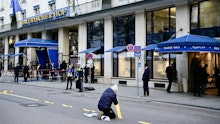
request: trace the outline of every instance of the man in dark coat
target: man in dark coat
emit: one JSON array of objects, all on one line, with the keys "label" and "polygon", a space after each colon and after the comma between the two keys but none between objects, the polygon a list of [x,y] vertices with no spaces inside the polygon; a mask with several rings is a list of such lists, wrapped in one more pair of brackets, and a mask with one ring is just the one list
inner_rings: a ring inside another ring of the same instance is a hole
[{"label": "man in dark coat", "polygon": [[[145,69],[142,77],[143,83],[143,90],[144,96],[149,96],[149,89],[148,85],[149,77],[150,72],[147,64],[145,64]],[[147,90],[147,95],[146,93]]]},{"label": "man in dark coat", "polygon": [[29,77],[29,71],[28,73],[29,69],[29,68],[26,64],[23,68],[23,69],[24,82],[27,82],[27,78]]},{"label": "man in dark coat", "polygon": [[110,119],[114,119],[116,116],[114,112],[111,107],[111,106],[113,102],[116,106],[118,104],[118,100],[117,99],[116,94],[118,90],[117,84],[113,85],[111,88],[107,88],[103,93],[98,103],[98,108],[100,111],[98,118],[98,119],[102,119],[101,118],[104,114],[104,116],[108,116]]},{"label": "man in dark coat", "polygon": [[166,72],[169,83],[167,88],[167,92],[170,93],[171,85],[172,87],[173,75],[173,70],[172,65],[170,65],[166,68]]},{"label": "man in dark coat", "polygon": [[15,78],[14,76],[14,82],[18,82],[19,74],[19,64],[18,62],[14,68],[14,74]]}]

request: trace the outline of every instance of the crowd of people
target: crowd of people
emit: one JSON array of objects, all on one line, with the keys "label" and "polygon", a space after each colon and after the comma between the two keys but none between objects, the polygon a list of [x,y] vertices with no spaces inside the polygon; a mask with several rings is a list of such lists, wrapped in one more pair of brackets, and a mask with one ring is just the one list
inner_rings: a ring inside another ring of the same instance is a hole
[{"label": "crowd of people", "polygon": [[[73,63],[72,63],[68,66],[64,59],[61,63],[60,61],[57,69],[56,69],[54,64],[53,62],[49,63],[46,64],[45,67],[41,66],[41,64],[39,63],[36,68],[36,79],[39,80],[40,78],[40,77],[44,79],[44,78],[48,78],[48,77],[44,75],[51,75],[49,76],[53,79],[56,79],[55,69],[56,70],[58,70],[62,82],[67,81],[66,90],[68,90],[72,89],[72,84],[74,80],[76,83],[76,88],[79,89],[79,92],[83,92],[83,78],[85,78],[85,83],[89,82],[88,81],[89,69],[91,72],[90,71],[91,77],[91,83],[94,83],[94,69],[95,69],[94,65],[92,66],[90,70],[89,67],[81,67],[80,63],[76,63],[77,67],[75,68]],[[29,77],[31,81],[34,76],[34,70],[31,62],[27,65],[21,66],[18,62],[14,68],[14,82],[18,82],[19,77],[23,74],[24,82],[27,82],[27,80]],[[43,70],[45,71],[42,71]]]}]

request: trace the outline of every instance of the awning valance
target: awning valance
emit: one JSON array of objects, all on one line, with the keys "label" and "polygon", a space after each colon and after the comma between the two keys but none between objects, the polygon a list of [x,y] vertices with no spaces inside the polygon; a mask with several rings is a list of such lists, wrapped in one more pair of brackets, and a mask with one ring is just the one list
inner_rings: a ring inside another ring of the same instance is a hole
[{"label": "awning valance", "polygon": [[14,47],[58,47],[58,41],[54,40],[41,39],[37,38],[29,38],[31,39],[27,39],[19,41],[14,44]]},{"label": "awning valance", "polygon": [[112,53],[116,52],[120,52],[125,50],[126,48],[126,46],[119,46],[115,47],[111,49],[106,51],[107,52],[114,52]]},{"label": "awning valance", "polygon": [[159,43],[157,45],[159,49],[158,48],[158,52],[164,53],[181,52],[202,52],[200,51],[207,52],[214,52],[219,53],[220,51],[220,41],[219,43],[216,39],[205,36],[197,35],[188,34],[190,35],[187,35],[174,39]]}]

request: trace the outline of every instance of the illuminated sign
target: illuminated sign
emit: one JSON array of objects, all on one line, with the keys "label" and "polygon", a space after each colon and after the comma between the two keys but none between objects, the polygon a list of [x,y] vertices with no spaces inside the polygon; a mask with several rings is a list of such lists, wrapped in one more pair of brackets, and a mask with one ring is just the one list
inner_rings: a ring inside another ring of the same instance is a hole
[{"label": "illuminated sign", "polygon": [[46,13],[32,17],[28,18],[22,20],[22,26],[29,26],[34,24],[38,24],[44,22],[50,21],[66,17],[70,16],[69,15],[69,7],[65,7],[67,8],[64,8],[56,10]]}]

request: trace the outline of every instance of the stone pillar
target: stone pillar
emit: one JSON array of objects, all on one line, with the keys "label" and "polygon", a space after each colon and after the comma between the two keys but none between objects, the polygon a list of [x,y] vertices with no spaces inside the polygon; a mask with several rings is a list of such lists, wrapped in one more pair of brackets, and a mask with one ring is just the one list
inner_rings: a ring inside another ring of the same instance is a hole
[{"label": "stone pillar", "polygon": [[[111,15],[110,17],[107,17],[103,20],[105,21],[104,24],[104,51],[108,50],[113,48],[113,23]],[[113,53],[109,52],[105,52],[104,57],[104,83],[112,84],[111,83],[112,81],[111,80],[113,73]]]},{"label": "stone pillar", "polygon": [[[135,17],[135,41],[136,45],[141,46],[141,48],[142,48],[146,46],[146,13],[143,9],[142,11],[137,11]],[[146,62],[146,53],[145,51],[141,51],[141,57],[136,58],[136,79],[137,79],[139,83],[136,85],[139,85],[140,86],[142,82],[141,78],[142,78],[141,76],[144,70],[144,65]],[[141,67],[137,68],[137,65],[138,61],[141,62]]]},{"label": "stone pillar", "polygon": [[[69,29],[67,28],[59,28],[58,33],[58,44],[59,48],[58,51],[59,57],[58,57],[61,62],[64,60],[67,62],[65,63],[69,63]],[[63,60],[60,60],[61,59]]]},{"label": "stone pillar", "polygon": [[[19,61],[19,56],[15,56],[14,60],[15,62],[14,61],[14,66],[16,66],[16,65]],[[15,37],[15,42],[19,42],[19,36],[18,33]],[[19,47],[15,47],[15,54],[18,54],[19,52],[20,47],[19,49]]]},{"label": "stone pillar", "polygon": [[[177,32],[176,36],[177,38],[181,36],[186,35],[190,32],[190,21],[189,23],[190,17],[190,10],[188,5],[180,5],[176,7],[176,32]],[[177,54],[176,60],[176,64],[178,75],[178,79],[180,83],[187,83],[187,84],[183,84],[183,86],[188,86],[188,54],[189,53],[183,52],[183,54]],[[182,28],[184,30],[180,31],[178,31]],[[181,88],[179,88],[179,91],[181,91]],[[187,82],[185,82],[185,77],[186,79]],[[186,93],[188,89],[187,87],[186,91]],[[184,79],[184,82],[183,81]]]},{"label": "stone pillar", "polygon": [[[87,22],[81,22],[83,23],[79,24],[78,35],[78,52],[82,51],[87,49]],[[81,66],[84,67],[86,63],[86,54],[78,54],[79,58],[78,62],[81,63]]]},{"label": "stone pillar", "polygon": [[[27,48],[27,51],[26,58],[27,56],[26,61],[24,64],[28,64],[33,61],[36,61],[36,53],[35,48]],[[32,38],[32,35],[29,33],[28,32],[27,39]]]},{"label": "stone pillar", "polygon": [[[4,39],[5,44],[5,48],[4,53],[5,55],[8,54],[9,50],[9,45],[8,38],[6,35]],[[4,59],[4,71],[8,71],[8,56],[5,56]]]}]

